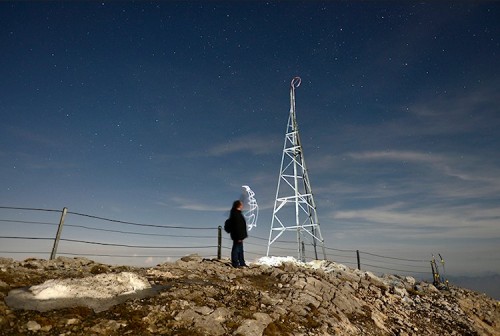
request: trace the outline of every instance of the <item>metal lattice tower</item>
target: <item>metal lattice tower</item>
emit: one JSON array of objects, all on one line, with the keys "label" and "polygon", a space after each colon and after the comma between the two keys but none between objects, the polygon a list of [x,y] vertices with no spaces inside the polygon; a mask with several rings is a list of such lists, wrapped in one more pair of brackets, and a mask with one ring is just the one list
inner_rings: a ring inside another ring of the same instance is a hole
[{"label": "metal lattice tower", "polygon": [[284,145],[280,171],[267,250],[267,257],[269,253],[272,244],[276,242],[286,231],[295,231],[297,239],[297,250],[298,260],[305,261],[305,244],[309,243],[313,246],[314,250],[315,259],[318,259],[317,248],[318,243],[322,248],[323,258],[326,259],[324,243],[321,233],[315,205],[305,163],[296,119],[295,102],[295,89],[300,86],[301,81],[300,77],[294,77],[291,82],[290,99],[290,111]]}]

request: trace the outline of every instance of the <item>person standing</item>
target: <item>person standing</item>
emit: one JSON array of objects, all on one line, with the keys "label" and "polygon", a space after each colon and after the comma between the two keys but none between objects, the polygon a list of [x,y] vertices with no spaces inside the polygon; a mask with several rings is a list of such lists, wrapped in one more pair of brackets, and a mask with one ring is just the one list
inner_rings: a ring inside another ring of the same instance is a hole
[{"label": "person standing", "polygon": [[246,221],[242,213],[243,203],[239,200],[233,201],[233,205],[230,212],[231,231],[230,234],[233,244],[231,254],[231,262],[233,267],[247,267],[244,257],[243,240],[248,238]]}]

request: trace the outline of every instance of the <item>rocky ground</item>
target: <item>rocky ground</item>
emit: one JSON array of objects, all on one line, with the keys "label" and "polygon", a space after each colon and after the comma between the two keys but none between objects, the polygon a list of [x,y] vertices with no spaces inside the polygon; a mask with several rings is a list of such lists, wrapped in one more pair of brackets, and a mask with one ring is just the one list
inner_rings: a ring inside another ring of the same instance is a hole
[{"label": "rocky ground", "polygon": [[[253,335],[500,335],[500,307],[497,301],[471,291],[451,286],[449,291],[440,291],[430,284],[417,282],[412,277],[389,276],[377,277],[370,273],[353,270],[331,262],[319,262],[305,267],[290,262],[280,266],[252,265],[247,268],[233,269],[226,260],[206,260],[193,254],[174,263],[161,264],[153,268],[116,267],[100,264],[84,258],[58,258],[54,260],[28,259],[20,262],[0,257],[0,335]],[[11,308],[4,301],[12,289],[40,284],[49,279],[80,278],[103,273],[117,273],[125,271],[132,272],[147,278],[152,285],[158,285],[159,293],[151,297],[131,299],[102,311],[80,306],[55,309],[44,312]]]}]

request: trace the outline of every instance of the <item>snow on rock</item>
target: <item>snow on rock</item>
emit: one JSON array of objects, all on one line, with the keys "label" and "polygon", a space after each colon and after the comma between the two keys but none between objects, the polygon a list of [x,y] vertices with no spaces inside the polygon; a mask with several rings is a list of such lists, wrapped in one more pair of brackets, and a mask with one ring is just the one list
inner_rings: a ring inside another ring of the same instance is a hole
[{"label": "snow on rock", "polygon": [[285,257],[276,257],[273,256],[269,257],[263,257],[258,259],[255,263],[256,264],[261,265],[274,266],[272,267],[280,266],[284,263],[290,262],[299,265],[303,265],[305,264],[299,261],[298,261],[293,257],[289,256]]},{"label": "snow on rock", "polygon": [[[254,264],[261,265],[266,265],[272,267],[278,267],[286,263],[292,263],[300,267],[314,269],[321,269],[326,273],[335,272],[341,275],[343,279],[355,282],[359,282],[361,278],[370,280],[368,281],[379,286],[395,287],[394,283],[394,279],[388,276],[385,276],[381,278],[371,272],[352,269],[344,265],[332,261],[322,260],[313,260],[309,262],[302,262],[290,256],[284,257],[279,257],[272,256],[268,257],[263,257],[257,260]],[[406,277],[413,285],[415,284],[415,279],[411,277]],[[399,278],[396,279],[401,282]]]},{"label": "snow on rock", "polygon": [[49,280],[41,284],[30,287],[30,290],[33,294],[35,299],[44,300],[66,298],[111,298],[120,295],[132,293],[136,291],[151,288],[151,286],[146,278],[140,276],[134,273],[126,272],[121,273],[101,274],[84,278],[70,279],[55,279]]},{"label": "snow on rock", "polygon": [[299,261],[295,258],[290,256],[284,257],[279,257],[271,256],[269,257],[263,257],[258,259],[254,264],[271,266],[275,267],[280,266],[285,263],[292,263],[298,266],[308,268],[317,269],[321,269],[328,273],[332,271],[349,271],[349,268],[347,266],[333,262],[324,260],[314,260],[306,263]]}]

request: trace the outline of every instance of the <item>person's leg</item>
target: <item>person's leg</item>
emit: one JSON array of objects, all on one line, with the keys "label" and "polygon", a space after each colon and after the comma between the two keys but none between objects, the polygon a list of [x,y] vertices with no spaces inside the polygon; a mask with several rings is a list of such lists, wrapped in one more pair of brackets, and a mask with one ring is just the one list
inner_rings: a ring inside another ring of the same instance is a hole
[{"label": "person's leg", "polygon": [[242,266],[247,266],[244,257],[244,253],[243,242],[241,242],[239,249],[238,257],[239,265]]},{"label": "person's leg", "polygon": [[238,253],[239,255],[238,243],[235,241],[233,241],[233,244],[231,252],[231,263],[233,267],[237,267],[239,266],[239,262]]}]

